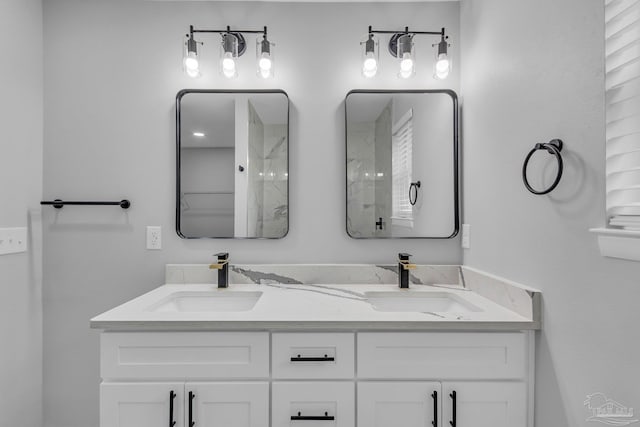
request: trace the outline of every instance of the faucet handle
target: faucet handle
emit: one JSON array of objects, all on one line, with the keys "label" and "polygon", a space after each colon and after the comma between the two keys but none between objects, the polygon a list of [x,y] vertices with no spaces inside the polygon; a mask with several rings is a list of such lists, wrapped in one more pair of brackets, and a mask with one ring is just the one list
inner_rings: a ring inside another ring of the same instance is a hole
[{"label": "faucet handle", "polygon": [[225,265],[229,263],[228,259],[229,255],[228,253],[222,252],[214,255],[215,257],[216,255],[218,259],[216,264],[211,264],[209,265],[209,269],[215,269],[219,270],[223,268],[224,268]]},{"label": "faucet handle", "polygon": [[398,261],[404,270],[410,270],[415,269],[417,268],[416,264],[414,264],[410,263],[410,258],[412,255],[408,253],[399,253],[398,256],[399,256],[399,260]]},{"label": "faucet handle", "polygon": [[209,265],[209,269],[214,269],[219,270],[223,268],[229,262],[226,260],[224,261],[218,261],[218,263]]}]

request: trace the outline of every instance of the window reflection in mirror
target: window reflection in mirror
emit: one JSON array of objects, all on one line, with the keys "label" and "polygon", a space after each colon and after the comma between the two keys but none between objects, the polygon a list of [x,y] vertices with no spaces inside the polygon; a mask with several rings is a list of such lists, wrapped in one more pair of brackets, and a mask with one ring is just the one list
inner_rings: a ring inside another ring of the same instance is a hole
[{"label": "window reflection in mirror", "polygon": [[458,190],[458,113],[457,98],[454,92],[447,90],[419,91],[356,91],[349,92],[346,99],[347,213],[347,233],[354,238],[451,238],[457,234],[459,221]]},{"label": "window reflection in mirror", "polygon": [[185,238],[282,238],[288,233],[288,127],[289,105],[287,94],[281,91],[265,91],[261,92],[235,91],[182,90],[177,97],[177,177],[176,228],[179,235]]}]

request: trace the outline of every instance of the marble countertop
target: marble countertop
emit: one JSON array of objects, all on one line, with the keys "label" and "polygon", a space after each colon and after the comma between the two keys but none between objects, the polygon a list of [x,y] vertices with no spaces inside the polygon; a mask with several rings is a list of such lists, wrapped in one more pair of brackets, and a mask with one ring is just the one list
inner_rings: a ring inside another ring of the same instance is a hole
[{"label": "marble countertop", "polygon": [[[540,321],[534,316],[526,316],[472,290],[456,285],[412,285],[409,290],[399,289],[397,285],[381,284],[309,284],[255,283],[251,284],[232,284],[228,289],[218,289],[216,285],[206,284],[170,284],[164,285],[91,319],[90,326],[95,329],[126,331],[155,330],[366,330],[523,330],[540,329]],[[378,311],[367,298],[366,292],[387,292],[403,296],[415,293],[433,293],[448,294],[451,298],[476,307],[478,311],[420,312],[400,312]],[[217,295],[232,292],[262,292],[261,296],[253,308],[246,311],[160,311],[153,309],[176,293],[190,292]]]}]

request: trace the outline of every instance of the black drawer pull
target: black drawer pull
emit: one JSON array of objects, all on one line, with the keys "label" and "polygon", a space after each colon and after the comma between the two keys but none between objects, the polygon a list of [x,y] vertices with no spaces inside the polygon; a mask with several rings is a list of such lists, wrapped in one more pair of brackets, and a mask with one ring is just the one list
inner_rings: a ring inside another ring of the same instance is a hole
[{"label": "black drawer pull", "polygon": [[335,357],[329,357],[328,355],[324,355],[324,357],[302,357],[301,355],[297,355],[297,357],[292,357],[290,358],[291,362],[320,362],[335,361]]},{"label": "black drawer pull", "polygon": [[310,421],[313,420],[326,421],[330,421],[335,420],[335,416],[329,416],[327,411],[324,416],[305,416],[301,415],[301,412],[298,412],[297,416],[291,416],[291,420],[294,421],[302,421],[306,420]]}]

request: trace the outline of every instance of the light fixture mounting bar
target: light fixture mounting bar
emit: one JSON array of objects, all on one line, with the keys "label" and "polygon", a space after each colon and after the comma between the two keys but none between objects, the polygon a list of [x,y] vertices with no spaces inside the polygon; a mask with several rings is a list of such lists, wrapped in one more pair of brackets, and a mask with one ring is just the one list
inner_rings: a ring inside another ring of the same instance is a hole
[{"label": "light fixture mounting bar", "polygon": [[267,32],[267,26],[264,26],[263,30],[231,30],[230,25],[224,30],[202,30],[195,29],[192,24],[190,27],[190,34],[192,35],[195,33],[217,33],[221,34],[230,33],[248,33],[263,34],[266,38]]},{"label": "light fixture mounting bar", "polygon": [[425,35],[439,35],[445,38],[445,30],[444,26],[440,31],[434,32],[436,31],[409,31],[409,27],[405,27],[404,30],[397,31],[387,30],[376,30],[372,29],[372,26],[369,26],[369,34],[410,34],[414,35],[418,34]]}]

